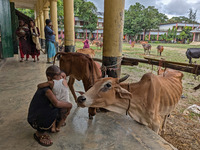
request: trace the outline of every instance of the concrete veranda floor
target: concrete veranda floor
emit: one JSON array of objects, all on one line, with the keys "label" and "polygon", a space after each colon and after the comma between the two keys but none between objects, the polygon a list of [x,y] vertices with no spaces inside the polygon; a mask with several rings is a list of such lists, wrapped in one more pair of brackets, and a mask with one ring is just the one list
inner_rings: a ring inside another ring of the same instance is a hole
[{"label": "concrete veranda floor", "polygon": [[[74,107],[66,121],[67,125],[61,129],[59,133],[50,134],[51,137],[54,143],[52,146],[47,148],[40,145],[34,140],[33,133],[35,132],[27,122],[27,115],[29,104],[37,88],[36,89],[38,83],[46,81],[45,71],[49,64],[46,64],[46,55],[41,55],[40,61],[35,63],[31,60],[20,63],[17,56],[7,59],[5,63],[0,68],[0,136],[1,134],[0,143],[0,150],[41,150],[45,149],[56,150],[155,150],[176,149],[159,136],[154,133],[153,131],[146,127],[137,123],[128,116],[118,114],[110,112],[106,113],[98,113],[93,120],[89,120],[88,117],[87,108],[77,108],[71,95],[70,97]],[[81,82],[76,82],[75,87],[76,90],[81,90],[82,86]]]}]

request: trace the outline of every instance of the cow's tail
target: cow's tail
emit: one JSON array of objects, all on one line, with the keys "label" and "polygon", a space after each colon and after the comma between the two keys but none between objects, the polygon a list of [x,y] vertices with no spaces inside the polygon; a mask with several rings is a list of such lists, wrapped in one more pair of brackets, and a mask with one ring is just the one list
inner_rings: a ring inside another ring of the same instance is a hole
[{"label": "cow's tail", "polygon": [[57,52],[57,53],[54,58],[53,65],[55,65],[55,61],[58,55],[64,55],[68,53],[64,52]]},{"label": "cow's tail", "polygon": [[190,54],[190,49],[187,49],[186,53],[186,57],[189,59],[189,63],[191,63],[191,60],[192,58]]},{"label": "cow's tail", "polygon": [[191,49],[187,49],[186,53],[186,57],[189,59],[190,59],[189,50]]}]

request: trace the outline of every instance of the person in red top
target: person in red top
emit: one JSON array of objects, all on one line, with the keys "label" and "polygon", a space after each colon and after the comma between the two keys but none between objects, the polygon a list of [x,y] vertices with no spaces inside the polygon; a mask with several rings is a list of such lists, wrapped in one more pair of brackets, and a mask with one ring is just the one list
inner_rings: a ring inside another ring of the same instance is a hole
[{"label": "person in red top", "polygon": [[30,47],[30,35],[29,28],[26,26],[25,25],[24,21],[22,20],[19,21],[19,26],[16,31],[16,35],[18,36],[19,40],[19,46],[21,59],[20,62],[23,62],[24,56],[25,54],[26,56],[26,60],[28,60],[31,48]]}]

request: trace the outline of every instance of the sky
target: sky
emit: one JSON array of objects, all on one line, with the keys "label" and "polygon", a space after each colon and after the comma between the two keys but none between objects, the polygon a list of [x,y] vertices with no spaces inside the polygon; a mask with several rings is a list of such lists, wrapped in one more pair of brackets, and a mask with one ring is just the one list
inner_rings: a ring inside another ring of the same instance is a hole
[{"label": "sky", "polygon": [[[170,20],[171,17],[175,17],[182,16],[188,17],[188,13],[190,8],[194,9],[193,10],[193,11],[197,10],[196,19],[199,23],[200,21],[200,0],[125,0],[125,9],[128,9],[130,5],[134,5],[137,1],[138,2],[146,7],[151,6],[155,6],[155,8],[157,8],[160,13],[163,13],[167,15]],[[96,6],[99,12],[103,12],[104,10],[104,0],[86,0],[93,2]]]}]

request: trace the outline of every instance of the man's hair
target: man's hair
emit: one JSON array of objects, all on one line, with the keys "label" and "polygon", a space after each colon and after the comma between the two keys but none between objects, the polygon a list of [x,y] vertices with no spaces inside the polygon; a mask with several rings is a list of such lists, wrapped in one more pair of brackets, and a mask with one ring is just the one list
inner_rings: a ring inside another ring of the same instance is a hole
[{"label": "man's hair", "polygon": [[46,71],[46,76],[52,78],[56,75],[59,75],[61,72],[59,67],[55,65],[52,65],[48,67]]}]

